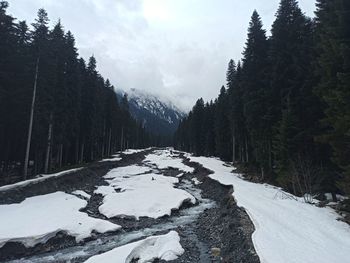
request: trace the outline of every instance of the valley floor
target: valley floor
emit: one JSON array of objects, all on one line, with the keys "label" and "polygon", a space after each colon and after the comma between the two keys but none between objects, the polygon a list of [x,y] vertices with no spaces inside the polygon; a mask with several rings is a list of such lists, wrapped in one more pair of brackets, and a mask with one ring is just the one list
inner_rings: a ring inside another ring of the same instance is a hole
[{"label": "valley floor", "polygon": [[350,229],[348,225],[337,220],[337,214],[330,208],[319,208],[269,185],[246,182],[239,174],[232,173],[233,167],[215,158],[194,157],[189,154],[175,151],[171,149],[153,149],[129,150],[83,168],[40,177],[13,185],[0,187],[0,262],[90,262],[152,262],[156,260],[172,262],[272,262],[346,262],[350,257]]}]

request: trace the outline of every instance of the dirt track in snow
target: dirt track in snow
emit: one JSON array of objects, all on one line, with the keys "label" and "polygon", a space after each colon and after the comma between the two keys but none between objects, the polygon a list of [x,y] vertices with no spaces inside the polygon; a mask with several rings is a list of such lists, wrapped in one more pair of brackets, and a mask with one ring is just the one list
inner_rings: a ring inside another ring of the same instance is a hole
[{"label": "dirt track in snow", "polygon": [[[40,244],[31,249],[25,248],[21,243],[10,242],[0,249],[0,261],[13,260],[17,262],[45,262],[46,256],[68,253],[91,246],[91,254],[97,254],[112,248],[113,244],[123,243],[126,238],[147,228],[152,229],[152,234],[163,234],[172,229],[177,231],[181,238],[181,244],[186,252],[174,262],[194,263],[199,262],[249,262],[254,263],[260,261],[254,249],[251,239],[254,227],[245,211],[237,206],[232,196],[232,187],[225,186],[207,177],[211,172],[197,163],[190,162],[182,154],[178,154],[186,165],[196,168],[192,174],[187,173],[180,178],[179,188],[183,187],[195,177],[201,183],[192,187],[200,190],[203,200],[209,200],[216,202],[211,208],[203,210],[199,215],[183,224],[174,222],[182,222],[181,218],[192,209],[189,204],[184,204],[179,211],[173,211],[172,215],[156,219],[142,218],[138,221],[132,218],[126,219],[114,218],[108,219],[99,213],[98,209],[103,197],[92,193],[98,186],[107,184],[102,177],[111,169],[136,164],[141,164],[147,154],[154,150],[146,150],[142,152],[122,156],[122,160],[114,162],[96,162],[79,171],[17,189],[0,192],[0,204],[18,203],[29,197],[60,191],[70,193],[76,190],[82,190],[92,195],[87,206],[82,211],[93,217],[109,220],[122,226],[122,231],[105,234],[97,234],[80,244],[76,244],[75,239],[63,232],[59,233],[45,244]],[[181,172],[171,168],[159,170],[165,176],[176,176]],[[72,252],[71,262],[82,262],[87,259],[87,255],[74,257]],[[219,248],[221,252],[220,257],[214,257],[211,252],[212,248]],[[102,240],[102,245],[105,241],[107,246],[93,247],[97,240]],[[67,262],[67,260],[57,257],[53,262]]]}]

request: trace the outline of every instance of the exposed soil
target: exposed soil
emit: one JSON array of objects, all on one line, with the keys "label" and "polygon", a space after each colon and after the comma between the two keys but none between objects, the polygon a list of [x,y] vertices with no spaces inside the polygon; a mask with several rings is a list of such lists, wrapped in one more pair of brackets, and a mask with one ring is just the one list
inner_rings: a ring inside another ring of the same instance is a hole
[{"label": "exposed soil", "polygon": [[81,169],[58,177],[52,177],[40,182],[6,191],[0,191],[0,204],[9,204],[22,202],[25,198],[38,195],[42,195],[58,191],[63,191],[69,193],[76,190],[82,190],[90,194],[94,191],[96,186],[106,185],[106,183],[102,177],[104,175],[110,170],[117,167],[127,166],[135,163],[139,163],[143,161],[145,157],[151,150],[147,150],[142,152],[128,155],[121,155],[122,160],[118,161],[96,162],[92,163]]},{"label": "exposed soil", "polygon": [[[220,255],[215,257],[211,255],[211,262],[225,262],[230,263],[247,262],[251,263],[260,262],[253,245],[251,237],[254,231],[254,227],[248,215],[244,209],[238,207],[232,195],[233,191],[233,187],[223,185],[207,176],[213,172],[196,163],[192,162],[185,158],[184,163],[189,166],[196,168],[192,176],[197,178],[202,183],[198,186],[201,188],[203,197],[217,201],[218,206],[207,210],[200,215],[195,227],[195,232],[200,240],[208,246],[211,250],[216,248],[220,250]],[[178,261],[182,263],[187,261]]]},{"label": "exposed soil", "polygon": [[[203,197],[215,201],[217,205],[203,212],[195,222],[175,228],[179,234],[185,253],[176,260],[172,261],[176,263],[215,262],[228,262],[232,263],[245,262],[254,263],[259,261],[252,242],[251,236],[254,231],[254,227],[245,210],[238,207],[232,195],[234,189],[230,186],[225,186],[207,176],[212,172],[197,163],[191,162],[180,153],[179,155],[186,165],[196,168],[193,174],[183,174],[180,180],[189,180],[196,178],[201,182],[197,187],[201,189]],[[156,224],[171,222],[171,218],[178,217],[179,211],[173,211],[172,215],[156,219],[144,218],[137,220],[133,218],[116,218],[108,219],[99,213],[98,208],[102,201],[102,196],[93,193],[97,186],[106,184],[102,177],[111,169],[134,164],[140,164],[152,150],[147,150],[142,152],[128,155],[122,155],[122,160],[115,162],[99,162],[93,163],[82,169],[70,174],[48,179],[43,182],[4,192],[0,192],[0,204],[7,204],[20,202],[29,197],[59,191],[70,193],[75,190],[83,190],[92,195],[86,207],[82,211],[93,217],[105,219],[122,226],[122,233],[144,229]],[[75,239],[60,231],[56,236],[52,238],[45,244],[39,244],[33,248],[28,249],[21,244],[14,242],[9,242],[0,249],[0,261],[14,259],[62,249],[76,245]],[[176,169],[171,168],[159,170],[164,176],[177,176],[181,172]],[[85,258],[76,258],[71,262],[83,262]],[[96,233],[90,240],[104,236]],[[193,204],[185,203],[180,209],[184,209]],[[118,232],[103,235],[118,235]],[[154,262],[165,262],[158,260]]]},{"label": "exposed soil", "polygon": [[0,261],[10,260],[33,255],[35,254],[48,252],[54,250],[58,250],[66,247],[75,245],[76,243],[75,238],[66,234],[65,232],[58,232],[55,236],[50,239],[44,244],[38,244],[32,248],[28,249],[23,244],[16,242],[9,242],[4,245],[0,250]]}]

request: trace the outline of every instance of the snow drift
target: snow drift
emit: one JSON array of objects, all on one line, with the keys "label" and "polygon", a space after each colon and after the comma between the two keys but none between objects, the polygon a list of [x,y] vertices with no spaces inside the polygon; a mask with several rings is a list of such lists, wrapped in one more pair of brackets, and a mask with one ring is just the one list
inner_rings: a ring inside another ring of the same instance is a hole
[{"label": "snow drift", "polygon": [[172,231],[165,235],[152,236],[145,239],[122,246],[114,249],[105,253],[90,258],[84,263],[129,263],[134,261],[132,260],[138,259],[137,263],[143,263],[152,262],[157,259],[169,261],[174,260],[184,253],[184,249],[182,247],[180,243],[180,238],[177,232]]},{"label": "snow drift", "polygon": [[350,256],[350,227],[346,224],[337,220],[338,216],[332,208],[320,208],[304,202],[303,198],[294,197],[292,198],[280,198],[291,195],[284,192],[279,188],[270,185],[253,183],[243,180],[238,174],[232,173],[233,167],[229,167],[223,162],[215,158],[197,157],[188,156],[192,161],[197,162],[214,172],[210,177],[225,185],[231,185],[235,188],[233,195],[236,200],[238,205],[246,209],[247,212],[253,222],[256,229],[252,236],[254,245],[262,263],[301,263],[310,263],[349,262]]}]

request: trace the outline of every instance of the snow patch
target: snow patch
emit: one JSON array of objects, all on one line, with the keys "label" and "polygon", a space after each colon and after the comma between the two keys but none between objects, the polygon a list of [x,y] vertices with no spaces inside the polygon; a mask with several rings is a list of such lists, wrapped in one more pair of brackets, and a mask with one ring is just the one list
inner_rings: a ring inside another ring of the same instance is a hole
[{"label": "snow patch", "polygon": [[105,162],[109,161],[111,162],[118,161],[122,160],[122,159],[119,154],[112,155],[113,158],[108,158],[100,160],[99,162]]},{"label": "snow patch", "polygon": [[148,167],[136,165],[129,165],[131,166],[120,167],[113,169],[107,173],[104,177],[106,179],[118,179],[116,178],[122,179],[123,177],[127,177],[151,172],[153,170]]},{"label": "snow patch", "polygon": [[87,201],[81,199],[73,195],[67,194],[63,192],[57,192],[49,194],[43,195],[28,198],[18,204],[0,205],[0,248],[7,242],[11,241],[23,243],[27,247],[32,247],[39,243],[44,243],[59,232],[64,230],[69,236],[75,236],[77,243],[91,236],[92,231],[103,233],[120,229],[119,225],[113,224],[107,221],[90,217],[79,210],[87,205]]},{"label": "snow patch", "polygon": [[182,247],[180,243],[180,238],[177,232],[172,231],[165,235],[152,236],[145,239],[122,246],[114,249],[105,253],[89,258],[85,263],[128,263],[135,261],[132,261],[138,259],[138,263],[152,262],[157,259],[168,261],[177,259],[181,255],[184,253],[184,249]]},{"label": "snow patch", "polygon": [[157,218],[171,214],[172,209],[179,209],[183,203],[187,200],[194,204],[195,204],[196,200],[192,195],[185,191],[180,189],[174,188],[174,184],[179,182],[177,178],[164,176],[159,174],[150,173],[146,174],[125,176],[125,173],[117,173],[112,171],[105,177],[109,178],[113,175],[113,179],[108,180],[110,186],[101,186],[94,192],[97,194],[101,194],[104,196],[103,203],[99,208],[100,213],[109,218],[114,217],[122,217],[131,216],[136,218],[143,217]]},{"label": "snow patch", "polygon": [[78,197],[81,196],[88,200],[91,198],[91,197],[92,196],[84,191],[80,190],[76,190],[71,193],[78,196]]},{"label": "snow patch", "polygon": [[0,191],[6,191],[11,190],[17,188],[21,188],[31,184],[35,184],[46,180],[50,178],[57,177],[71,173],[75,172],[84,168],[77,168],[73,169],[67,170],[52,174],[44,174],[36,176],[36,178],[23,181],[13,184],[2,186],[0,187]]},{"label": "snow patch", "polygon": [[[339,201],[343,201],[347,199],[348,198],[344,196],[339,194],[336,194],[336,199]],[[329,201],[333,201],[333,197],[331,193],[326,193],[324,194],[327,200]]]},{"label": "snow patch", "polygon": [[128,149],[124,151],[123,150],[122,154],[127,155],[141,152],[145,150],[146,149]]},{"label": "snow patch", "polygon": [[178,169],[186,173],[192,173],[194,172],[194,168],[188,166],[183,163],[181,158],[179,158],[177,154],[172,150],[170,149],[166,149],[168,150],[160,150],[154,151],[154,153],[147,155],[144,161],[147,165],[147,163],[155,165],[159,169],[173,168]]},{"label": "snow patch", "polygon": [[203,182],[201,182],[196,178],[192,178],[192,182],[196,185],[198,185],[202,183]]}]

